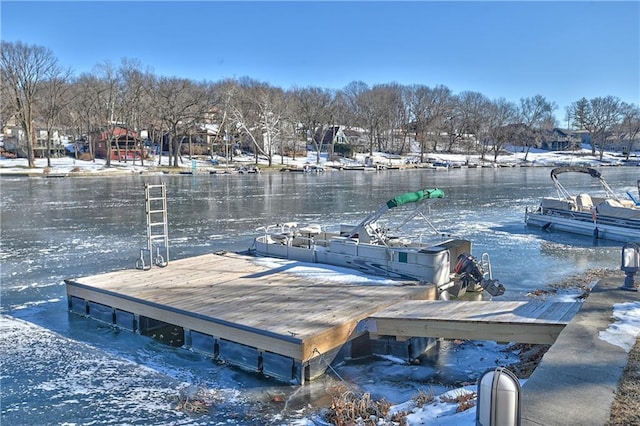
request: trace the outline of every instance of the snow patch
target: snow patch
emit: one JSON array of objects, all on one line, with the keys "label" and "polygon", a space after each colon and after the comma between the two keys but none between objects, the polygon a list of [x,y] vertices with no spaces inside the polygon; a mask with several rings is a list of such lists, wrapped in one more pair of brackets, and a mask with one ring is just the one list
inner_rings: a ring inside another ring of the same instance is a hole
[{"label": "snow patch", "polygon": [[613,323],[604,331],[599,332],[599,338],[623,349],[629,354],[640,334],[640,302],[628,302],[614,305],[613,318],[617,321]]}]

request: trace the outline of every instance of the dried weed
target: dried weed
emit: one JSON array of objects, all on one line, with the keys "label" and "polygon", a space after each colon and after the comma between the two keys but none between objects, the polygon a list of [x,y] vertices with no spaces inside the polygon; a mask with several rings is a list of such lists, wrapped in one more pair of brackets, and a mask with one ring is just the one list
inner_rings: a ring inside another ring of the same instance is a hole
[{"label": "dried weed", "polygon": [[442,402],[457,403],[458,405],[457,412],[462,412],[467,410],[475,406],[475,400],[477,396],[477,392],[458,391],[452,396],[441,396],[440,399]]},{"label": "dried weed", "polygon": [[611,406],[611,410],[610,419],[606,426],[611,426],[636,425],[640,424],[640,339],[637,339],[634,346],[629,354],[629,358],[621,379],[616,390],[614,400]]}]

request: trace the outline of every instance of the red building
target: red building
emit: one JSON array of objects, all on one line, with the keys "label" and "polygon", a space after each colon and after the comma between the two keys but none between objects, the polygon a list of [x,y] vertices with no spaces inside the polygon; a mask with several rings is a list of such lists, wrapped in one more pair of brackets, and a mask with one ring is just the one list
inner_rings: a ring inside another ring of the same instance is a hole
[{"label": "red building", "polygon": [[143,158],[147,158],[147,153],[139,137],[137,132],[132,131],[123,127],[115,127],[111,132],[107,131],[103,131],[97,135],[97,140],[95,146],[95,154],[96,158],[107,158],[108,153],[107,147],[110,140],[111,142],[111,159],[116,160],[123,161]]}]

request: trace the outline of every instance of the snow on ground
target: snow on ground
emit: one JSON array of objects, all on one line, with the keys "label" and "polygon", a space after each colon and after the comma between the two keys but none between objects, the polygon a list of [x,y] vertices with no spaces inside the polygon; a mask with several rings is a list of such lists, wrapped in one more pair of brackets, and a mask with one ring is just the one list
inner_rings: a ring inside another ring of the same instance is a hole
[{"label": "snow on ground", "polygon": [[[624,165],[624,158],[618,153],[604,153],[602,161],[598,154],[592,157],[590,148],[586,147],[575,151],[546,151],[532,148],[528,153],[522,152],[520,148],[512,148],[508,154],[498,156],[495,163],[491,154],[484,161],[477,155],[430,153],[424,155],[424,161],[448,163],[452,166],[478,165],[495,167],[502,166],[546,166],[569,165]],[[36,169],[28,169],[27,159],[9,159],[0,157],[0,174],[13,175],[28,174],[32,175],[43,174],[63,174],[76,173],[80,175],[130,173],[142,173],[157,170],[158,166],[169,166],[169,157],[163,155],[159,161],[157,157],[141,164],[140,160],[117,161],[113,160],[110,167],[106,167],[104,159],[89,161],[80,160],[72,157],[51,158],[51,168],[47,168],[47,159],[35,159]],[[364,165],[369,154],[357,154],[355,159],[341,159],[341,161],[328,161],[326,153],[318,154],[310,151],[306,157],[291,158],[274,155],[272,159],[272,169],[277,170],[283,167],[300,167],[317,164],[327,167],[346,165]],[[233,170],[243,165],[255,164],[255,158],[251,155],[234,156],[232,164],[227,164],[223,157],[216,157],[213,163],[209,157],[200,157],[190,160],[187,156],[183,156],[179,165],[180,170],[206,173],[216,171]],[[420,160],[419,154],[413,153],[406,156],[392,155],[375,151],[371,157],[372,163],[387,166],[405,166],[414,164]],[[268,164],[266,158],[260,157],[257,164],[264,169]],[[631,158],[638,164],[640,153],[635,153]]]},{"label": "snow on ground", "polygon": [[629,353],[635,344],[637,338],[640,337],[640,303],[636,302],[628,302],[614,305],[614,311],[613,316],[617,321],[609,325],[607,329],[599,333],[599,338],[612,344],[620,347]]}]

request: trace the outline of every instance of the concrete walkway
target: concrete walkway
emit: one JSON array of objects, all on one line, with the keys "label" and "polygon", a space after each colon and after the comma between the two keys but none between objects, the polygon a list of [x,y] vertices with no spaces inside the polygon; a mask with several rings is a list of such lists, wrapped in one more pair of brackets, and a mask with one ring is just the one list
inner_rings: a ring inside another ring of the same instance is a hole
[{"label": "concrete walkway", "polygon": [[[592,290],[581,309],[560,334],[531,376],[523,386],[521,395],[522,407],[521,417],[523,426],[542,425],[546,426],[561,425],[605,425],[610,417],[610,410],[618,384],[628,360],[628,353],[622,348],[599,338],[599,333],[607,329],[613,321],[613,308],[615,304],[640,301],[640,293],[621,290],[623,278],[600,280]],[[636,285],[640,285],[640,277],[636,276]]]}]

